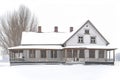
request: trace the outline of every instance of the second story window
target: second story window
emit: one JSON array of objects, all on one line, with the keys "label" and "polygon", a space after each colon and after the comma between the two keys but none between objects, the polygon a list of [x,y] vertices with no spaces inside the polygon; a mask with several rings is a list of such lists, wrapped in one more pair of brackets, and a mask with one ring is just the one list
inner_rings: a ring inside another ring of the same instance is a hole
[{"label": "second story window", "polygon": [[96,44],[96,37],[91,37],[91,42],[92,44]]},{"label": "second story window", "polygon": [[83,42],[83,38],[84,37],[80,36],[78,38],[78,43],[83,43],[84,41]]}]

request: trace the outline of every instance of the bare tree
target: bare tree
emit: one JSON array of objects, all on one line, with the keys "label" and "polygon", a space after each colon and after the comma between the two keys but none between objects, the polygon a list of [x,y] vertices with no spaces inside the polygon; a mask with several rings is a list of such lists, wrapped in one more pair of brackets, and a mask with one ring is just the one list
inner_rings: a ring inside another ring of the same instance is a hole
[{"label": "bare tree", "polygon": [[21,41],[22,33],[24,31],[34,31],[36,30],[37,22],[37,18],[32,14],[28,8],[23,5],[19,7],[18,11],[14,11],[13,13],[10,13],[5,16],[2,16],[0,19],[0,46],[5,49],[7,50],[9,46],[10,47],[16,46],[20,45]]}]

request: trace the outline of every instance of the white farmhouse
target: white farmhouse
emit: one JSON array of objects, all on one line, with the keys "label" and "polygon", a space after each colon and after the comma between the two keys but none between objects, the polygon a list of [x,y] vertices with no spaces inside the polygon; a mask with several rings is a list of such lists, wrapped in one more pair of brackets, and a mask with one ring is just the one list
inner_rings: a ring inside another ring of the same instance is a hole
[{"label": "white farmhouse", "polygon": [[39,25],[38,30],[38,32],[23,32],[22,35],[22,41],[20,46],[10,47],[9,50],[10,62],[13,63],[34,63],[72,63],[83,63],[87,64],[90,63],[114,64],[115,58],[115,49],[117,48],[112,48],[108,46],[109,44],[109,43],[95,27],[88,19],[77,31],[73,31],[73,27],[70,27],[70,32],[68,33],[63,33],[58,31],[58,27],[56,26],[53,33],[45,33],[41,31],[41,27]]}]

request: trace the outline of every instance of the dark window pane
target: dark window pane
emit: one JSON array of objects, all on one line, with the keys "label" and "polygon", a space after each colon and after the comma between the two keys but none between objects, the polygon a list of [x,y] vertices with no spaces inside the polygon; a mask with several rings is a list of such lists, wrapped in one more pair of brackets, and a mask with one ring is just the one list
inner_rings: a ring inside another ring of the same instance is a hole
[{"label": "dark window pane", "polygon": [[68,58],[72,58],[72,50],[71,49],[67,49],[67,56]]},{"label": "dark window pane", "polygon": [[57,50],[51,50],[51,58],[57,58]]},{"label": "dark window pane", "polygon": [[57,50],[54,50],[54,58],[57,58]]},{"label": "dark window pane", "polygon": [[53,50],[51,50],[51,58],[54,58]]},{"label": "dark window pane", "polygon": [[85,57],[84,50],[80,50],[79,57],[80,58],[84,58]]},{"label": "dark window pane", "polygon": [[99,58],[104,58],[104,50],[99,50]]},{"label": "dark window pane", "polygon": [[89,30],[85,30],[85,34],[89,34]]},{"label": "dark window pane", "polygon": [[41,58],[46,58],[46,50],[41,50]]},{"label": "dark window pane", "polygon": [[96,42],[96,37],[91,37],[91,43],[95,44]]},{"label": "dark window pane", "polygon": [[89,50],[89,58],[95,58],[95,50]]},{"label": "dark window pane", "polygon": [[78,43],[83,43],[83,37],[78,37]]},{"label": "dark window pane", "polygon": [[35,50],[29,50],[29,58],[35,58]]}]

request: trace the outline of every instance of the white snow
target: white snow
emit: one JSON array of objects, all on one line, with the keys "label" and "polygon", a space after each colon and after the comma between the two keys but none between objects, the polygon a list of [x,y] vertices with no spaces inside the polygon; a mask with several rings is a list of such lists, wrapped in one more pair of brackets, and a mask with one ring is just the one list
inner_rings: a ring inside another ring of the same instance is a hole
[{"label": "white snow", "polygon": [[23,65],[11,66],[7,65],[5,66],[1,66],[1,62],[0,65],[0,80],[120,80],[120,63],[117,62],[115,65],[84,65],[80,64],[70,65],[47,65],[43,64],[37,65]]},{"label": "white snow", "polygon": [[63,49],[61,45],[30,45],[26,46],[19,46],[11,47],[8,49]]},{"label": "white snow", "polygon": [[21,44],[38,44],[36,45],[41,44],[63,44],[73,33],[74,32],[70,33],[68,33],[60,32],[62,33],[58,32],[47,33],[49,32],[42,33],[30,32],[23,32],[22,35],[22,39]]},{"label": "white snow", "polygon": [[22,46],[23,45],[19,46],[11,47],[8,49],[58,49],[71,48],[82,48],[95,49],[117,49],[110,46],[108,46],[96,45],[98,46],[94,45],[93,46],[89,45],[91,46],[87,45],[75,46],[69,46],[63,47],[60,45],[26,45]]},{"label": "white snow", "polygon": [[67,46],[64,48],[82,48],[95,49],[118,49],[111,46],[98,45],[82,45],[80,46]]}]

